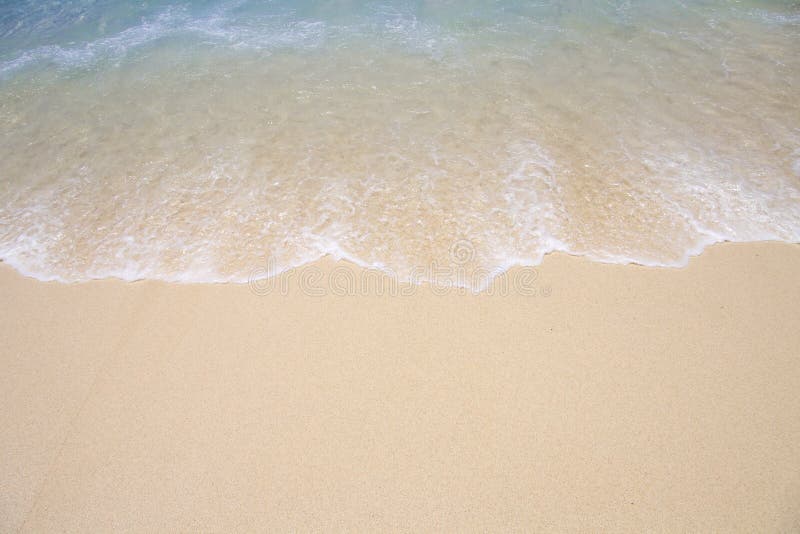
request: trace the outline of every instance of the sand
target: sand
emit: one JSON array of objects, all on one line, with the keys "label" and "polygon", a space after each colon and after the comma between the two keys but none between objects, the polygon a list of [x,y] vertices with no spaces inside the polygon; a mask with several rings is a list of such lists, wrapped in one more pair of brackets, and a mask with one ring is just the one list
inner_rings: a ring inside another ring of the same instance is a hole
[{"label": "sand", "polygon": [[[0,531],[143,531],[362,530],[733,531],[790,532],[800,528],[800,246],[764,243],[714,246],[681,270],[598,264],[560,254],[545,258],[531,295],[438,295],[426,286],[407,296],[304,294],[296,284],[262,297],[249,286],[98,282],[66,286],[24,278],[6,266],[0,269],[2,362],[0,420]],[[342,267],[324,260],[314,266],[324,275]]]}]

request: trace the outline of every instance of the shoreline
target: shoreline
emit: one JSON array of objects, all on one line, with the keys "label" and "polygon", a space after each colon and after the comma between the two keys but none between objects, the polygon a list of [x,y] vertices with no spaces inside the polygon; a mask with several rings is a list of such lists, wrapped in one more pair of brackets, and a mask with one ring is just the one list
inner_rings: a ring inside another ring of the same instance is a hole
[{"label": "shoreline", "polygon": [[[39,282],[1,264],[3,363],[1,424],[0,525],[9,531],[337,529],[360,530],[646,530],[789,531],[800,528],[800,396],[799,245],[774,243],[713,244],[682,269],[599,263],[556,252],[534,268],[533,293],[441,293],[423,283],[404,299],[362,291],[344,295],[304,293],[299,276],[286,281],[286,290],[260,294],[247,284],[195,284],[107,280],[78,283]],[[363,269],[326,258],[305,268],[329,277],[337,269],[358,278]]]},{"label": "shoreline", "polygon": [[[418,277],[410,280],[398,276],[394,269],[378,265],[371,265],[349,255],[341,253],[327,253],[315,259],[276,271],[275,265],[268,259],[253,266],[247,279],[210,280],[186,280],[163,278],[134,277],[128,278],[112,275],[73,280],[66,280],[57,275],[45,276],[30,273],[6,260],[0,259],[0,268],[9,268],[24,278],[43,283],[55,283],[67,285],[77,285],[108,281],[123,283],[158,283],[193,286],[223,285],[242,286],[267,281],[275,282],[283,278],[289,278],[307,268],[318,269],[323,266],[322,272],[327,274],[339,269],[385,277],[393,284],[400,286],[418,286],[422,287],[443,286],[478,294],[490,289],[497,279],[514,275],[521,270],[537,270],[548,257],[567,257],[596,264],[640,268],[671,270],[679,270],[687,268],[691,262],[706,252],[709,248],[753,245],[800,246],[800,243],[770,239],[754,241],[732,241],[725,239],[709,241],[687,251],[680,263],[651,263],[635,260],[624,260],[600,257],[593,254],[583,254],[554,249],[543,254],[539,260],[523,261],[515,260],[490,270],[483,267],[474,268],[475,273],[467,274],[466,263],[461,261],[451,253],[450,265],[438,265],[435,261],[426,266],[411,269]],[[485,284],[462,285],[458,282],[470,278],[489,282]],[[438,279],[433,274],[439,269],[449,276]],[[457,241],[453,246],[462,243]]]}]

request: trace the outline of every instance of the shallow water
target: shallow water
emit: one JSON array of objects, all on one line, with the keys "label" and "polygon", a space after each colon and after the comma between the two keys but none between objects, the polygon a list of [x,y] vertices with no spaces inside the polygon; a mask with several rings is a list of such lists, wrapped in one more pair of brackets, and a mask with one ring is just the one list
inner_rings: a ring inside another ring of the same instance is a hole
[{"label": "shallow water", "polygon": [[497,274],[513,265],[536,265],[548,251],[564,251],[600,261],[679,267],[711,242],[800,239],[800,3],[788,1],[461,1],[149,2],[0,2],[0,258],[25,273],[45,280],[73,281],[100,278],[244,282],[270,265],[270,275],[329,254],[409,278],[419,267],[452,264]]}]

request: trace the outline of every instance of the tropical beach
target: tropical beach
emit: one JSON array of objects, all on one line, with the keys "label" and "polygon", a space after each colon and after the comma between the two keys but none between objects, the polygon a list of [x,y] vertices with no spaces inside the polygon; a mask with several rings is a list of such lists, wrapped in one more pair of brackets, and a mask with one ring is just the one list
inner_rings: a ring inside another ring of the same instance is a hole
[{"label": "tropical beach", "polygon": [[800,5],[790,0],[526,1],[112,0],[0,1],[0,325],[3,404],[0,408],[0,530],[12,532],[175,531],[797,531],[800,525],[800,223]]}]

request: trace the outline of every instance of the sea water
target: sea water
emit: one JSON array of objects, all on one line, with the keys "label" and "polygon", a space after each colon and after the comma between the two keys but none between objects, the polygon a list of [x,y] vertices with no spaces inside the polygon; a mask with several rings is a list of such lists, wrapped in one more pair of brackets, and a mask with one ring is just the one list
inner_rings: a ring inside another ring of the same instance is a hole
[{"label": "sea water", "polygon": [[384,270],[404,280],[420,266],[453,264],[497,274],[514,265],[537,265],[548,252],[561,251],[598,261],[680,267],[710,244],[723,241],[800,241],[800,2],[784,0],[507,0],[245,1],[0,0],[0,259],[28,275],[44,280],[77,281],[107,277],[193,282],[245,282],[268,263],[271,275],[328,255]]}]

